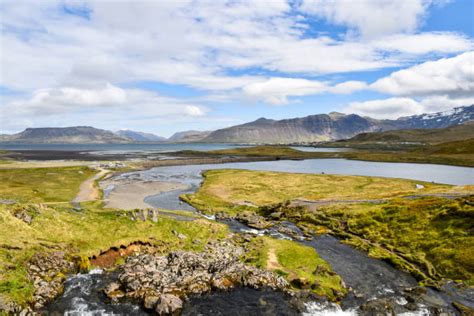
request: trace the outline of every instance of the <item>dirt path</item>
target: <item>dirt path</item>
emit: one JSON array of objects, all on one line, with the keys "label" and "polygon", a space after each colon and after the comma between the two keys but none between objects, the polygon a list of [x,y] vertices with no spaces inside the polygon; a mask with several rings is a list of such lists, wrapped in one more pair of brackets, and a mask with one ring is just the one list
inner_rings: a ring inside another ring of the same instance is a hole
[{"label": "dirt path", "polygon": [[72,202],[78,202],[93,201],[99,199],[100,195],[99,190],[95,185],[95,181],[110,172],[109,170],[101,169],[100,168],[97,174],[83,182],[80,186],[80,188],[79,192]]},{"label": "dirt path", "polygon": [[272,270],[274,270],[280,268],[280,263],[279,265],[278,259],[276,255],[275,250],[274,248],[269,248],[267,262],[267,269]]}]

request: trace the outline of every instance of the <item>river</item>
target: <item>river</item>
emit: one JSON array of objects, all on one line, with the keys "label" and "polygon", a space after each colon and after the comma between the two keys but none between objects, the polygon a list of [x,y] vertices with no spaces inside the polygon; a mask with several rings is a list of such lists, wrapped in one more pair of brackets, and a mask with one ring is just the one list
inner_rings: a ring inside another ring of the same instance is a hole
[{"label": "river", "polygon": [[[172,181],[187,184],[187,189],[173,191],[147,197],[144,201],[158,208],[193,211],[192,207],[179,201],[179,195],[196,191],[202,181],[201,173],[205,170],[228,168],[289,172],[339,174],[391,177],[460,185],[471,184],[474,177],[474,168],[468,168],[427,164],[386,163],[355,161],[340,159],[315,159],[300,161],[282,161],[220,164],[216,165],[194,165],[163,167],[123,174],[116,177],[140,181]],[[404,290],[416,286],[417,282],[412,276],[396,269],[384,262],[370,258],[364,253],[341,243],[334,237],[322,235],[304,243],[315,248],[322,258],[327,261],[353,291],[343,301],[341,306],[316,302],[307,304],[306,315],[355,315],[355,309],[361,305],[375,299],[386,298],[396,302],[394,306],[402,313],[406,313],[405,307],[408,303],[404,296]],[[225,293],[214,293],[204,296],[191,298],[184,307],[183,315],[209,314],[218,315],[289,315],[294,313],[289,307],[289,299],[278,293],[245,289],[240,289]],[[132,313],[137,315],[145,312],[138,307],[125,303],[118,305],[105,304],[97,290],[102,281],[100,274],[78,275],[68,280],[65,293],[47,310],[65,312],[69,315],[94,315],[117,314],[117,310],[124,310],[123,314]],[[454,290],[442,292],[426,289],[426,293],[416,304],[416,310],[404,315],[429,315],[427,306],[443,306],[455,314],[450,302],[455,298],[466,305],[474,307],[473,294]],[[228,226],[235,231],[252,231],[257,234],[266,234],[279,238],[290,238],[271,230],[263,231],[251,230],[239,223],[233,222]],[[298,230],[292,223],[287,223],[292,229]],[[85,293],[93,297],[81,297]]]}]

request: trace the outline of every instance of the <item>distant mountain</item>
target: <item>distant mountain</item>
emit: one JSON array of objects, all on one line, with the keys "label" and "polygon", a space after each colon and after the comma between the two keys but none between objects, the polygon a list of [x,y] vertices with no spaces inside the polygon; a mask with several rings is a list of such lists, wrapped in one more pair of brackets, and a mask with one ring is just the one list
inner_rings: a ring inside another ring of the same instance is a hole
[{"label": "distant mountain", "polygon": [[158,136],[154,134],[128,130],[120,130],[114,133],[117,135],[137,142],[162,142],[168,140],[164,137]]},{"label": "distant mountain", "polygon": [[462,124],[441,128],[413,129],[394,130],[381,132],[363,133],[357,135],[350,139],[337,142],[338,143],[363,144],[374,143],[420,143],[439,144],[441,143],[459,141],[474,138],[474,121],[468,121]]},{"label": "distant mountain", "polygon": [[455,125],[458,125],[471,120],[474,120],[474,105],[469,105],[471,106],[458,107],[448,111],[433,113],[410,116],[406,117],[402,117],[396,120],[403,123],[404,128],[411,128],[415,129],[424,128],[442,128]]},{"label": "distant mountain", "polygon": [[324,141],[348,138],[362,132],[373,131],[377,131],[396,128],[396,126],[389,121],[385,122],[359,116],[354,114],[349,115],[333,112],[328,114],[313,115],[301,118],[278,120],[273,120],[262,118],[252,122],[219,130],[213,132],[203,140],[209,142],[252,143],[271,143],[282,144],[287,143],[310,142]]},{"label": "distant mountain", "polygon": [[4,142],[25,143],[50,143],[71,144],[94,143],[98,144],[107,143],[128,143],[132,141],[127,138],[116,135],[112,132],[87,126],[78,126],[74,127],[54,128],[28,128],[19,133],[11,135],[4,135],[0,140]]},{"label": "distant mountain", "polygon": [[178,132],[174,134],[169,138],[168,137],[168,142],[199,142],[204,140],[208,135],[212,133],[211,131],[197,131],[192,130],[188,131]]},{"label": "distant mountain", "polygon": [[352,114],[348,115],[334,112],[327,114],[312,115],[307,117],[281,120],[273,120],[262,118],[252,122],[214,131],[201,141],[208,142],[231,143],[263,143],[280,144],[327,141],[350,138],[360,133],[385,131],[389,130],[423,128],[440,128],[459,124],[474,119],[474,105],[466,107],[461,107],[445,112],[404,117],[394,120],[379,120]]},{"label": "distant mountain", "polygon": [[[109,131],[86,126],[82,126],[59,128],[28,128],[23,132],[12,135],[0,135],[0,142],[32,143],[126,143],[155,141],[180,142],[197,142],[266,144],[311,143],[325,141],[348,139],[362,133],[379,132],[407,129],[433,129],[459,125],[474,120],[474,105],[463,107],[459,107],[449,111],[404,117],[394,120],[379,120],[354,114],[345,114],[334,112],[327,114],[311,115],[306,117],[281,120],[273,120],[264,118],[248,123],[214,131],[186,131],[176,133],[167,140],[156,135],[132,131],[120,131],[115,134]],[[421,139],[436,132],[435,130],[425,132],[415,132],[383,133],[377,136],[359,136],[362,137],[380,137],[384,139],[404,139],[411,135],[410,141],[422,141]],[[454,141],[457,132],[451,132]]]}]

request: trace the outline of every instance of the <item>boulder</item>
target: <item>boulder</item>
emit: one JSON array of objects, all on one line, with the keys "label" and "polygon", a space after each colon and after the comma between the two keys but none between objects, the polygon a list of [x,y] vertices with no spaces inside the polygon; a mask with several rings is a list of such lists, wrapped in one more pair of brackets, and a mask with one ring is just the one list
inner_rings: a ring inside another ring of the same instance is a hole
[{"label": "boulder", "polygon": [[154,209],[152,209],[149,211],[150,215],[149,213],[152,222],[154,222],[154,223],[158,222],[158,216],[159,214],[158,210]]},{"label": "boulder", "polygon": [[15,217],[21,220],[29,225],[31,225],[32,221],[32,216],[28,214],[28,212],[24,210],[22,210],[15,213]]},{"label": "boulder", "polygon": [[161,295],[157,303],[155,310],[156,311],[158,315],[178,315],[183,306],[183,301],[178,297],[174,295],[170,294],[165,294]]},{"label": "boulder", "polygon": [[265,218],[252,212],[248,211],[244,211],[236,215],[235,219],[243,223],[252,228],[260,229],[264,229],[269,227],[273,225],[273,223],[265,220]]},{"label": "boulder", "polygon": [[147,309],[151,309],[149,310],[155,309],[160,298],[159,296],[151,295],[147,295],[149,296],[145,296],[143,306]]},{"label": "boulder", "polygon": [[63,289],[63,284],[66,274],[76,272],[75,264],[67,259],[65,253],[60,251],[54,251],[56,252],[42,253],[36,253],[31,259],[27,266],[29,276],[32,281],[34,289],[33,299],[35,308],[41,308],[48,302],[57,296]]}]

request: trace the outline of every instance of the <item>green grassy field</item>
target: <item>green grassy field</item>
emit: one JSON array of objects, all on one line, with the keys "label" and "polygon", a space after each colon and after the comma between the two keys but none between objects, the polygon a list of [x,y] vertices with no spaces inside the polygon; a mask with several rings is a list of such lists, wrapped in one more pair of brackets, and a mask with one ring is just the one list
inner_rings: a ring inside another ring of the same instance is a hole
[{"label": "green grassy field", "polygon": [[[200,250],[209,239],[224,238],[227,234],[226,226],[202,219],[189,222],[181,222],[160,216],[157,223],[130,220],[122,211],[103,209],[101,201],[82,203],[82,211],[74,211],[68,203],[37,204],[44,202],[68,202],[77,194],[80,183],[96,173],[86,167],[67,167],[58,168],[0,170],[0,190],[2,199],[14,199],[23,203],[11,205],[0,205],[0,296],[7,300],[13,300],[18,303],[25,304],[31,299],[33,288],[25,267],[27,262],[35,252],[47,252],[60,249],[73,256],[88,257],[98,254],[112,247],[118,247],[136,242],[148,242],[164,252],[174,249],[187,249]],[[33,219],[30,225],[15,216],[19,212],[27,212]],[[180,239],[176,236],[176,232],[193,238]]]},{"label": "green grassy field", "polygon": [[[282,219],[287,219],[297,223],[302,229],[313,232],[328,232],[344,239],[348,243],[367,251],[370,256],[388,261],[399,268],[410,272],[422,282],[433,284],[444,279],[459,280],[471,285],[474,283],[474,238],[471,233],[474,228],[474,201],[472,197],[453,200],[436,197],[428,197],[409,199],[402,199],[404,195],[452,193],[474,194],[474,186],[456,187],[404,180],[367,177],[354,177],[323,175],[311,175],[235,170],[212,170],[205,173],[205,180],[201,188],[197,193],[185,196],[185,200],[204,212],[226,212],[235,214],[244,210],[256,212],[264,216],[276,211],[282,212]],[[324,200],[337,200],[334,204],[324,206],[312,211],[303,207],[270,206],[297,198]],[[352,204],[340,203],[346,199],[379,199],[390,198],[381,204],[360,203]],[[251,202],[260,208],[242,205],[242,201]],[[425,189],[415,189],[415,183],[422,183]]]},{"label": "green grassy field", "polygon": [[305,246],[289,240],[279,240],[268,237],[256,237],[252,241],[247,252],[244,256],[243,260],[258,267],[268,269],[277,273],[285,277],[294,287],[310,289],[317,294],[326,296],[331,300],[336,300],[341,298],[348,291],[343,286],[340,277],[334,273],[328,263],[321,258],[313,248]]},{"label": "green grassy field", "polygon": [[[288,200],[298,199],[319,200],[350,200],[381,199],[413,194],[422,194],[448,192],[467,192],[472,188],[456,187],[411,180],[372,177],[308,174],[296,174],[276,172],[237,170],[212,170],[204,173],[205,180],[198,193],[182,196],[185,200],[202,209],[212,213],[224,211],[226,212],[241,211],[243,202],[250,202],[255,205],[260,206],[284,202]],[[425,189],[417,189],[415,184],[422,184]]]},{"label": "green grassy field", "polygon": [[77,194],[81,183],[97,172],[87,167],[68,167],[66,168],[44,168],[22,169],[0,169],[0,199],[12,199],[21,202],[33,202],[37,203],[48,202],[60,202],[71,201]]}]

